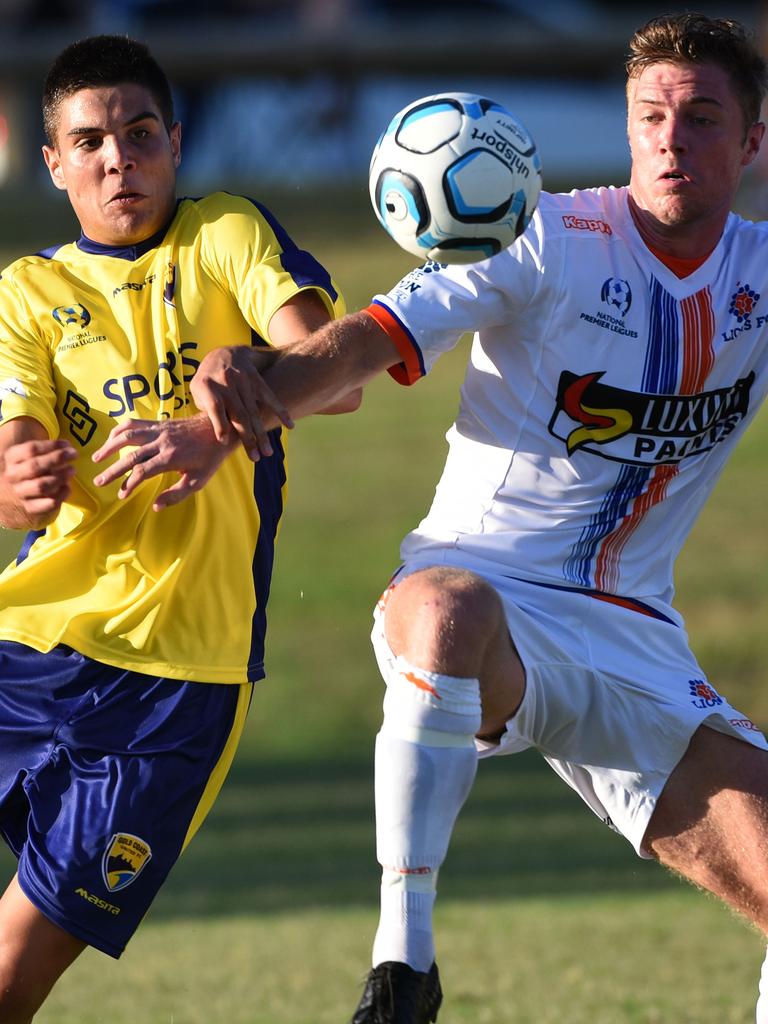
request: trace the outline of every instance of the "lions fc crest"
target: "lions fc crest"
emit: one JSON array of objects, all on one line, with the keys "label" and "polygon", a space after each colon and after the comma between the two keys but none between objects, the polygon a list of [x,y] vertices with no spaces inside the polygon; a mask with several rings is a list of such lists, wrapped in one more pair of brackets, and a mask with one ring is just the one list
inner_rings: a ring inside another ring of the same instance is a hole
[{"label": "lions fc crest", "polygon": [[125,888],[135,880],[152,857],[151,847],[145,841],[134,835],[116,832],[112,837],[102,860],[102,874],[107,889],[112,892]]}]

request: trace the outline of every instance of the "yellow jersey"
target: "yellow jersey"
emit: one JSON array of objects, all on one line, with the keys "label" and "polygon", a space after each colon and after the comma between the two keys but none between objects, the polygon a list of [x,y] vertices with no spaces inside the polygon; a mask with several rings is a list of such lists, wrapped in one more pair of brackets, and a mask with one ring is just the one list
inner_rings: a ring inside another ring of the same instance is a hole
[{"label": "yellow jersey", "polygon": [[0,423],[25,415],[39,421],[52,437],[67,437],[78,452],[71,495],[49,528],[29,534],[16,561],[0,575],[0,638],[19,642],[45,652],[62,643],[97,661],[149,674],[211,682],[235,683],[262,678],[267,601],[286,478],[281,431],[272,432],[274,456],[252,464],[241,448],[233,452],[203,489],[178,505],[157,513],[150,506],[173,479],[168,475],[146,481],[127,499],[117,499],[119,482],[99,489],[92,480],[102,468],[90,460],[115,425],[126,418],[184,418],[196,412],[189,393],[189,382],[205,353],[222,344],[269,345],[269,320],[279,307],[303,289],[316,289],[333,317],[343,312],[343,303],[329,275],[309,253],[298,248],[266,208],[242,197],[217,192],[202,199],[180,199],[170,226],[139,245],[120,248],[101,245],[86,238],[15,261],[0,277]]}]

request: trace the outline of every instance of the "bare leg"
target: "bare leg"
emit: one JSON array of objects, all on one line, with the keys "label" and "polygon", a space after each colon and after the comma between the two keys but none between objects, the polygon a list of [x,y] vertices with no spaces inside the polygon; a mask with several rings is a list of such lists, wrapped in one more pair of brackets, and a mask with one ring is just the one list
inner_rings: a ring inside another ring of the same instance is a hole
[{"label": "bare leg", "polygon": [[29,1024],[58,979],[84,949],[86,945],[50,921],[25,896],[15,875],[0,900],[0,1024]]},{"label": "bare leg", "polygon": [[[706,727],[701,727],[694,735],[686,753],[670,778],[659,800],[644,839],[644,847],[663,864],[716,895],[768,934],[768,752]],[[757,1012],[757,1024],[768,1024],[768,1000],[761,997]]]}]

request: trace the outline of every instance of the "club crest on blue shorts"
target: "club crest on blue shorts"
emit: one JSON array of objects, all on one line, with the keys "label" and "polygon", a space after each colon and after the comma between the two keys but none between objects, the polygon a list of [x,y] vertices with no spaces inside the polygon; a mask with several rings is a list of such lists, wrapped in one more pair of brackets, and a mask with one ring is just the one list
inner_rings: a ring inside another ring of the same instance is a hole
[{"label": "club crest on blue shorts", "polygon": [[114,892],[125,888],[135,880],[152,857],[150,845],[135,835],[123,833],[116,833],[112,837],[102,860],[102,874],[108,890]]}]

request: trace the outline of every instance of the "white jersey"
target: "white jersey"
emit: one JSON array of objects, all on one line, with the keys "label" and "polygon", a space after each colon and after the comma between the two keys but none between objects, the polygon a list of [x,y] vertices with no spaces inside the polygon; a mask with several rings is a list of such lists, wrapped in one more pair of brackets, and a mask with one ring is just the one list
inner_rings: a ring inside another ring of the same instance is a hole
[{"label": "white jersey", "polygon": [[626,188],[603,188],[543,196],[526,234],[500,255],[470,266],[427,264],[375,299],[369,309],[399,346],[404,362],[390,372],[404,384],[417,379],[468,330],[475,333],[458,416],[448,435],[450,453],[429,514],[403,542],[403,558],[480,561],[494,571],[542,583],[668,603],[671,599],[673,563],[733,447],[764,398],[768,375],[768,226],[753,224],[731,214],[718,245],[697,271],[680,280],[642,242],[630,215]]}]

